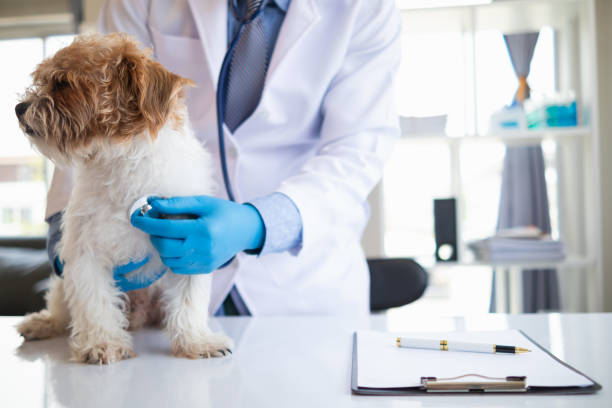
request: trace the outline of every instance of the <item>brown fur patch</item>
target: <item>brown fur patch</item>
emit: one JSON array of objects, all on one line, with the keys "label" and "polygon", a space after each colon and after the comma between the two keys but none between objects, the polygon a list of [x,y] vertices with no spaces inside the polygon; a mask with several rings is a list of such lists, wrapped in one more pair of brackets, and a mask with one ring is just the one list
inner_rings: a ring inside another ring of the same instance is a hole
[{"label": "brown fur patch", "polygon": [[144,288],[127,292],[129,300],[129,310],[127,310],[129,322],[129,330],[136,330],[148,325],[156,325],[160,323],[162,319],[162,316],[160,300],[160,292],[158,288]]}]

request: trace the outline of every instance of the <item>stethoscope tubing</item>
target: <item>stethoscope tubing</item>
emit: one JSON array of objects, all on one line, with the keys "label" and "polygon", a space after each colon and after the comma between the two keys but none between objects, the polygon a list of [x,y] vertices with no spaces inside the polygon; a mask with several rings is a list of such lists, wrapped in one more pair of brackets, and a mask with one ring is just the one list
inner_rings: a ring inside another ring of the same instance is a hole
[{"label": "stethoscope tubing", "polygon": [[228,197],[231,201],[235,201],[235,197],[232,188],[227,167],[227,163],[225,149],[224,131],[223,127],[224,121],[224,107],[225,103],[224,92],[224,87],[233,53],[246,25],[258,17],[263,11],[263,6],[266,1],[262,1],[257,11],[250,18],[245,18],[241,21],[237,31],[230,43],[230,46],[223,60],[217,85],[216,99],[217,117],[217,123],[219,150],[221,169],[225,187]]}]

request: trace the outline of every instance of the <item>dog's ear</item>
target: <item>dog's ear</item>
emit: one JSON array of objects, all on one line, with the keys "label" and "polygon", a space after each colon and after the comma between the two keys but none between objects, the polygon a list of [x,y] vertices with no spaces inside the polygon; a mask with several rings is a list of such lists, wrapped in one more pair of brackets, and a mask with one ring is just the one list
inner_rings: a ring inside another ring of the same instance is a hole
[{"label": "dog's ear", "polygon": [[148,129],[151,136],[155,137],[162,126],[170,119],[180,119],[176,114],[176,109],[184,94],[183,90],[186,85],[194,86],[193,82],[169,71],[160,64],[151,60],[146,50],[139,49],[138,44],[127,37],[122,35],[116,58],[113,64],[109,64],[104,67],[113,73],[105,74],[102,82],[106,79],[106,89],[102,91],[102,103],[99,110],[100,114],[99,123],[105,126],[104,133],[110,136],[125,140]]},{"label": "dog's ear", "polygon": [[138,106],[147,127],[151,135],[155,136],[159,130],[171,117],[184,95],[184,87],[191,86],[195,85],[191,80],[184,78],[169,71],[160,64],[151,60],[147,59],[143,74],[139,76],[138,90],[139,94]]}]

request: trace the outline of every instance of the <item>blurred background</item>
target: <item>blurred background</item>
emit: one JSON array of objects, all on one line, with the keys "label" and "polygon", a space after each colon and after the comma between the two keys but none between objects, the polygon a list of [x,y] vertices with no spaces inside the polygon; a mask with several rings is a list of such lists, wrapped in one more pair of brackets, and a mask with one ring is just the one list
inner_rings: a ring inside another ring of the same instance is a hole
[{"label": "blurred background", "polygon": [[[390,319],[424,311],[441,315],[461,315],[493,312],[612,311],[612,253],[612,218],[608,215],[612,194],[608,156],[612,149],[612,0],[396,0],[403,21],[401,66],[395,87],[402,134],[386,166],[384,178],[370,197],[372,216],[362,242],[368,258],[412,258],[427,270],[429,284],[423,296],[410,304],[387,310]],[[40,294],[44,291],[45,257],[44,249],[46,192],[53,173],[53,165],[32,150],[19,128],[13,110],[37,63],[69,43],[76,33],[95,30],[101,0],[1,0],[0,5],[0,53],[3,61],[0,82],[0,221],[0,314],[17,314],[39,307]]]}]

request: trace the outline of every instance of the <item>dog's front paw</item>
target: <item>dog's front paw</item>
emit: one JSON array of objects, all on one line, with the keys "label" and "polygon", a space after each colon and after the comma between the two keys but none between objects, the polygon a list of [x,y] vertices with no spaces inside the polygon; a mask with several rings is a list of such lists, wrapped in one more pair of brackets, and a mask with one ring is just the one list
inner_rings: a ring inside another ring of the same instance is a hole
[{"label": "dog's front paw", "polygon": [[48,310],[42,310],[42,311],[25,316],[24,320],[16,326],[17,331],[23,336],[26,341],[46,339],[60,335],[64,333],[66,329],[63,324],[56,319]]},{"label": "dog's front paw", "polygon": [[232,353],[233,344],[232,340],[223,334],[219,333],[209,333],[198,340],[187,338],[180,338],[175,340],[172,345],[172,352],[174,356],[193,359],[217,357],[221,357],[226,356]]},{"label": "dog's front paw", "polygon": [[108,364],[137,356],[131,347],[120,346],[111,344],[99,344],[79,350],[73,349],[73,359],[79,362],[90,364]]}]

